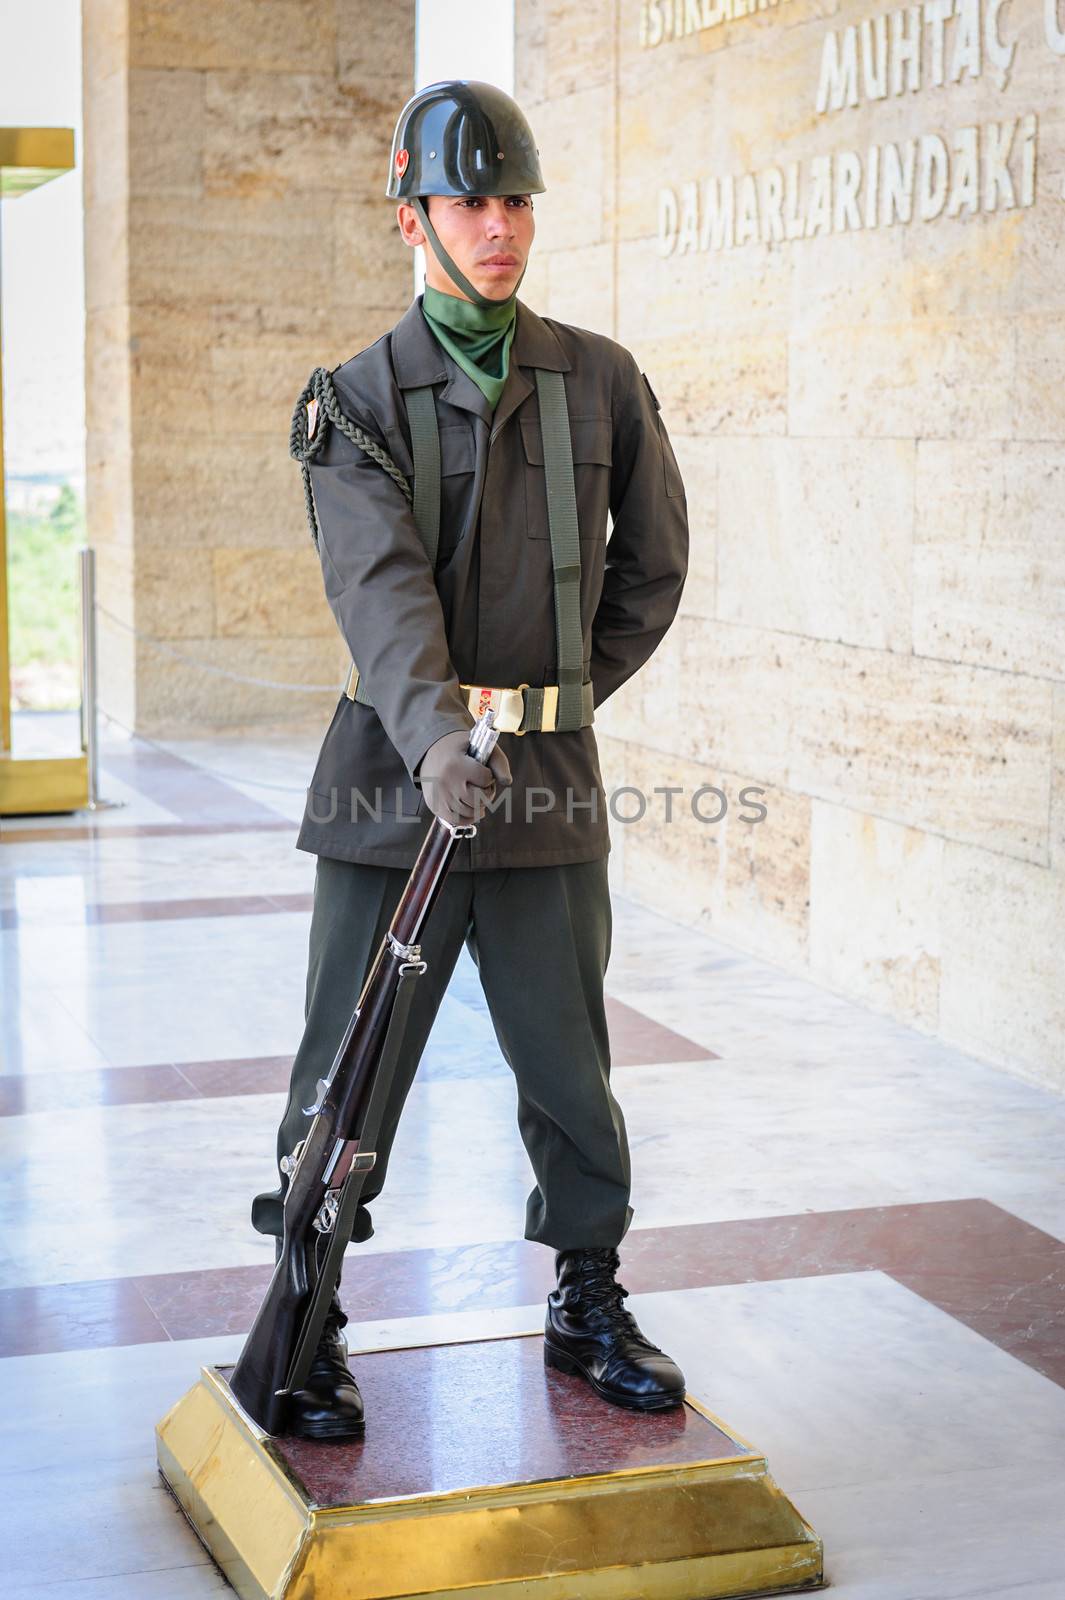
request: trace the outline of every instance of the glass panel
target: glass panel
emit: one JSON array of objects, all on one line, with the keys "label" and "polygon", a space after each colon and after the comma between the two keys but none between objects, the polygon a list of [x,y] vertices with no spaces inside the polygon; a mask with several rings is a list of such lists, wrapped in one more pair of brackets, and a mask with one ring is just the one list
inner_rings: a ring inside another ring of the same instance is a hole
[{"label": "glass panel", "polygon": [[0,304],[2,308],[3,418],[12,701],[14,711],[76,708],[80,694],[80,632],[76,551],[84,539],[85,433],[84,392],[84,285],[82,240],[81,7],[66,0],[41,0],[32,6],[0,7],[0,121],[5,127],[74,129],[75,169],[0,202]]}]

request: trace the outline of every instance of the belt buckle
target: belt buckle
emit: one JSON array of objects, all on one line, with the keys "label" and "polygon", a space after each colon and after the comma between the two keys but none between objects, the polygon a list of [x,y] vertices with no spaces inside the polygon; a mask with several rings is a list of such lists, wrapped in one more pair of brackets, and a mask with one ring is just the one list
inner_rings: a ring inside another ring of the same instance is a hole
[{"label": "belt buckle", "polygon": [[521,736],[525,730],[520,728],[525,709],[523,690],[529,685],[523,684],[515,688],[505,688],[471,685],[468,690],[467,703],[472,715],[477,719],[490,707],[495,711],[494,726],[499,732],[508,732]]}]

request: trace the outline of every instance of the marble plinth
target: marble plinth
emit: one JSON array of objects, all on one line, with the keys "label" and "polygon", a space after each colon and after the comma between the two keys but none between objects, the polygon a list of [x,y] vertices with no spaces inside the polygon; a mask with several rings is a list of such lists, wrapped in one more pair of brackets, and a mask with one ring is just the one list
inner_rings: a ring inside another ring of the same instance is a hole
[{"label": "marble plinth", "polygon": [[519,1595],[547,1600],[694,1600],[797,1591],[822,1585],[821,1541],[773,1482],[765,1458],[691,1397],[673,1411],[642,1415],[603,1403],[583,1380],[545,1369],[538,1334],[356,1354],[352,1364],[366,1403],[367,1430],[363,1440],[326,1444],[267,1436],[245,1415],[227,1387],[228,1367],[210,1367],[156,1428],[160,1471],[220,1569],[241,1597],[366,1600],[476,1595],[481,1600]]}]

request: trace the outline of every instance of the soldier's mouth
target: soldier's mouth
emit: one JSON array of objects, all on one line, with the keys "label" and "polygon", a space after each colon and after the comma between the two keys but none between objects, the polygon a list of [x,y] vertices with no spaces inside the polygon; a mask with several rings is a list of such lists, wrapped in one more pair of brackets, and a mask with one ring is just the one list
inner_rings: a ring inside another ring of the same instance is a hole
[{"label": "soldier's mouth", "polygon": [[492,268],[507,268],[516,266],[518,262],[516,257],[502,254],[496,254],[483,260],[480,265]]}]

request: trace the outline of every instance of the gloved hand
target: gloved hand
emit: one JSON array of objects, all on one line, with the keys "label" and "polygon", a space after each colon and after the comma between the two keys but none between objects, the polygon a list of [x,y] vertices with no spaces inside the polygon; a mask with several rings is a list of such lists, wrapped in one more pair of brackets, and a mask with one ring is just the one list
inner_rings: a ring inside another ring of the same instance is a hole
[{"label": "gloved hand", "polygon": [[477,821],[483,816],[485,801],[495,799],[497,787],[508,788],[513,781],[508,757],[497,743],[486,765],[466,754],[469,740],[468,733],[457,731],[445,735],[430,746],[420,763],[418,776],[429,809],[453,827]]}]

